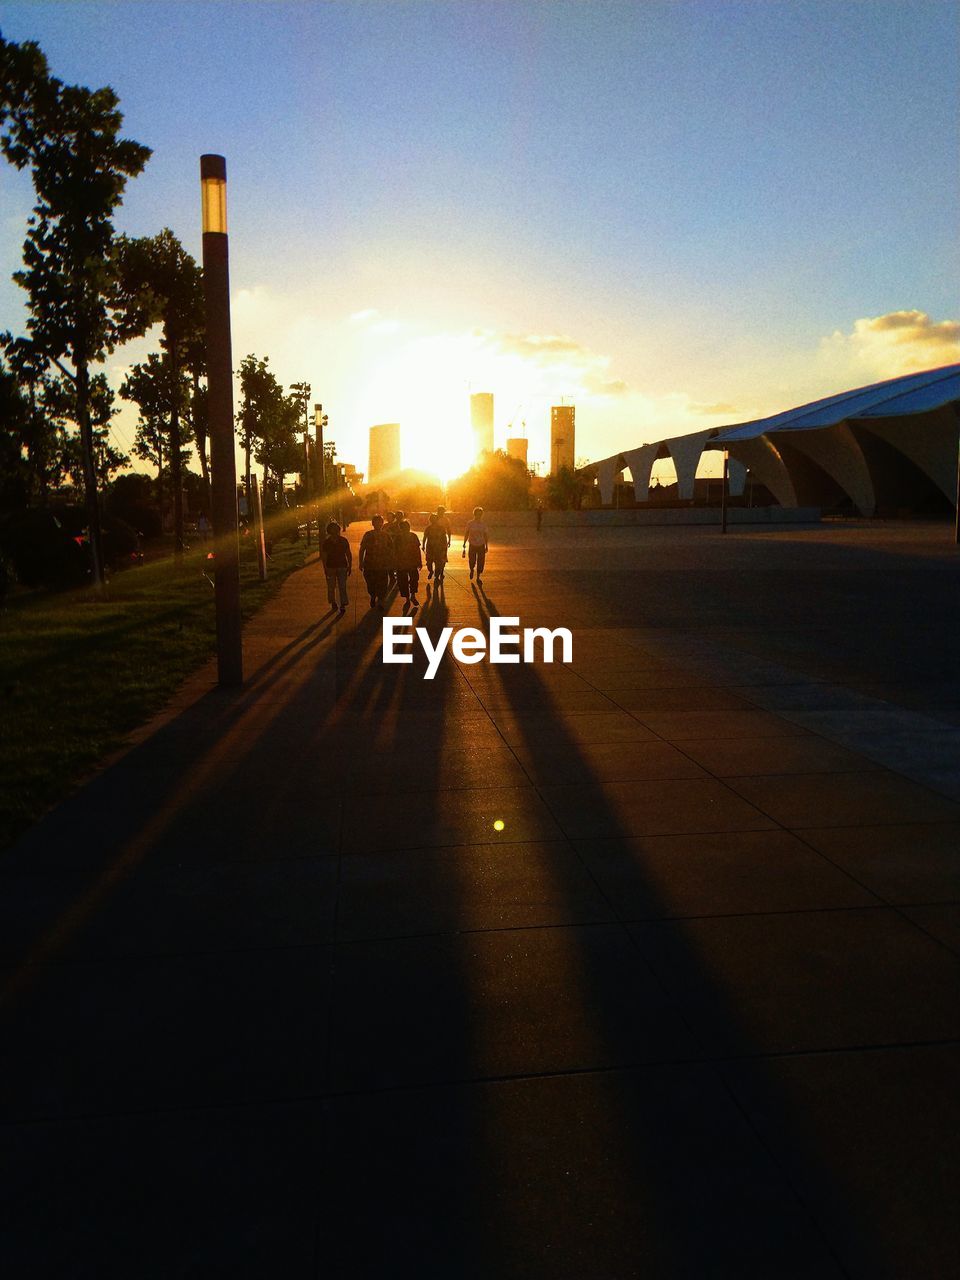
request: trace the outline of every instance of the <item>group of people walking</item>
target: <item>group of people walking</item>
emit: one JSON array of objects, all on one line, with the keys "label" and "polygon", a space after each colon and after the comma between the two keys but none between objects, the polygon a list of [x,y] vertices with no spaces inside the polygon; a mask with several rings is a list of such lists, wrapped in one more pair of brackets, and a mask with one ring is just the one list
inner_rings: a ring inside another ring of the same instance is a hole
[{"label": "group of people walking", "polygon": [[[419,609],[418,593],[420,572],[426,561],[427,579],[439,586],[443,584],[452,536],[444,507],[440,506],[430,516],[422,540],[412,531],[403,511],[389,512],[385,521],[379,514],[372,517],[371,528],[364,534],[359,547],[359,568],[364,577],[371,608],[384,607],[388,592],[394,586],[405,601],[404,612]],[[319,550],[325,572],[329,605],[343,615],[348,604],[347,579],[352,574],[352,551],[338,524],[332,521],[326,528],[326,537]],[[466,557],[469,547],[469,577],[481,584],[488,544],[488,535],[482,508],[476,507],[464,533],[462,556]]]}]

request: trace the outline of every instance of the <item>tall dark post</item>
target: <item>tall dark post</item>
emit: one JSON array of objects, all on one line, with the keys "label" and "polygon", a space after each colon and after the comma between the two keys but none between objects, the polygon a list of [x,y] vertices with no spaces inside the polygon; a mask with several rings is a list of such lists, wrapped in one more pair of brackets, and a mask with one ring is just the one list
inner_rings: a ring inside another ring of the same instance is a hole
[{"label": "tall dark post", "polygon": [[727,531],[727,497],[728,475],[728,453],[725,448],[722,452],[722,478],[721,501],[721,532],[725,534]]},{"label": "tall dark post", "polygon": [[321,501],[326,495],[324,446],[323,433],[323,427],[326,420],[322,412],[322,404],[315,403],[314,408],[316,451],[320,471],[319,486]]},{"label": "tall dark post", "polygon": [[212,518],[215,554],[215,599],[219,685],[237,686],[243,683],[239,566],[239,545],[232,375],[232,362],[226,205],[226,167],[224,157],[210,154],[201,156],[202,236],[203,279],[205,303]]}]

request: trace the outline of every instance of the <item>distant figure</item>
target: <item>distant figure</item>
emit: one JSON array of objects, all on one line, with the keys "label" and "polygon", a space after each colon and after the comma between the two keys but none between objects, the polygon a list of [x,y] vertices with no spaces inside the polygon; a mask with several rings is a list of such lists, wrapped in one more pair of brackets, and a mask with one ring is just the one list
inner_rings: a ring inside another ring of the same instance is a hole
[{"label": "distant figure", "polygon": [[370,600],[370,607],[382,606],[388,587],[388,573],[392,555],[391,541],[385,531],[383,518],[378,514],[372,517],[372,528],[364,534],[359,547],[359,567],[364,576]]},{"label": "distant figure", "polygon": [[323,564],[327,583],[328,600],[332,609],[338,608],[337,591],[339,589],[339,613],[342,617],[348,603],[347,588],[347,578],[352,571],[352,553],[348,540],[342,536],[340,525],[334,520],[326,525],[326,537],[320,547],[320,557]]},{"label": "distant figure", "polygon": [[449,522],[446,517],[446,510],[443,505],[439,505],[436,511],[437,521],[441,527],[445,530],[447,546],[449,548],[452,541],[452,535]]},{"label": "distant figure", "polygon": [[428,571],[428,582],[433,576],[439,586],[443,581],[449,542],[449,535],[437,514],[430,514],[429,521],[424,533],[423,549]]},{"label": "distant figure", "polygon": [[388,511],[383,531],[388,540],[391,556],[387,566],[388,584],[396,583],[395,542],[399,530],[399,520],[403,513]]},{"label": "distant figure", "polygon": [[421,547],[420,541],[416,534],[411,531],[409,522],[405,519],[400,522],[400,531],[396,540],[396,557],[398,590],[413,611],[420,606],[417,597],[419,570],[422,566]]},{"label": "distant figure", "polygon": [[201,511],[197,521],[197,530],[203,543],[207,541],[210,533],[210,524],[206,512]]},{"label": "distant figure", "polygon": [[488,532],[486,524],[482,520],[483,508],[478,506],[474,508],[472,520],[468,522],[464,535],[463,549],[466,550],[469,544],[469,578],[473,578],[476,568],[477,583],[481,585],[488,545]]},{"label": "distant figure", "polygon": [[539,534],[541,530],[543,517],[543,505],[542,500],[538,500],[536,511],[536,530]]}]

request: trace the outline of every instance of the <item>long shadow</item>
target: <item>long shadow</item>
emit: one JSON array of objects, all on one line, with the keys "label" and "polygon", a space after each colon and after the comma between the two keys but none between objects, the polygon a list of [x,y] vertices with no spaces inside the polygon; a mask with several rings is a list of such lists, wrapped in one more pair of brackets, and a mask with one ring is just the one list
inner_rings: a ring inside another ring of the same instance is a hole
[{"label": "long shadow", "polygon": [[[70,1242],[96,1234],[107,1252],[148,1215],[154,1274],[175,1274],[187,1245],[161,1230],[175,1203],[165,1185],[123,1226],[108,1218],[115,1183],[129,1177],[130,1165],[107,1141],[98,1151],[83,1186],[50,1187],[49,1161],[64,1161],[73,1116],[111,1116],[127,1143],[139,1112],[232,1107],[241,1126],[252,1106],[299,1106],[302,1134],[265,1158],[256,1142],[196,1194],[228,1201],[223,1220],[243,1247],[242,1213],[265,1214],[277,1248],[306,1185],[315,1233],[314,1264],[331,1275],[440,1278],[525,1276],[622,1278],[647,1273],[688,1277],[810,1275],[830,1265],[809,1220],[760,1153],[702,1050],[635,953],[615,903],[599,923],[580,925],[584,876],[553,875],[555,896],[567,900],[565,994],[583,1013],[593,1050],[524,1072],[485,1073],[484,971],[492,952],[448,923],[463,916],[469,882],[443,832],[460,794],[449,788],[451,752],[470,754],[462,675],[448,657],[432,683],[417,645],[412,666],[385,668],[379,660],[380,617],[373,611],[319,652],[334,626],[311,625],[281,651],[251,693],[208,695],[142,747],[144,768],[111,771],[30,842],[28,853],[85,904],[79,913],[43,898],[31,908],[48,948],[35,956],[8,1031],[14,1084],[3,1119],[33,1121],[16,1174],[23,1215],[13,1259],[30,1256],[33,1274],[52,1273],[35,1251],[67,1268]],[[535,666],[519,666],[499,683],[522,740],[521,765],[542,753],[545,739],[591,781],[591,767]],[[688,945],[685,962],[710,992],[738,1058],[760,1057],[723,993]],[[112,912],[139,925],[120,954],[84,949],[85,932]],[[416,620],[435,639],[450,620],[445,592],[433,592]],[[180,1183],[227,1149],[216,1137],[194,1140]],[[599,785],[594,798],[597,825],[615,838],[629,834]],[[100,824],[86,851],[60,846],[85,818]],[[772,1080],[764,1079],[765,1104],[794,1124]],[[669,914],[652,883],[643,918]],[[211,730],[223,757],[207,769],[202,756]],[[477,596],[482,627],[498,612],[490,598]],[[133,870],[142,873],[139,897],[119,892]],[[442,880],[441,909],[431,925],[426,906]],[[109,806],[118,771],[131,793]],[[628,970],[619,993],[611,966],[620,960]],[[528,1035],[546,1034],[539,1005]],[[151,1162],[155,1149],[138,1148],[135,1164]],[[539,798],[540,771],[524,775]],[[809,1171],[829,1186],[828,1170]],[[397,930],[404,910],[414,924]]]},{"label": "long shadow", "polygon": [[[595,1049],[576,1070],[602,1073],[602,1103],[592,1116],[613,1147],[578,1161],[578,1145],[572,1134],[557,1144],[556,1155],[582,1191],[580,1229],[592,1213],[602,1220],[605,1205],[592,1201],[598,1185],[614,1190],[606,1211],[617,1220],[613,1233],[584,1232],[596,1251],[580,1274],[616,1277],[646,1272],[675,1276],[782,1276],[844,1273],[797,1187],[816,1185],[825,1201],[846,1208],[846,1223],[855,1232],[858,1211],[806,1141],[803,1123],[762,1061],[762,1047],[753,1039],[719,981],[678,927],[672,959],[711,1010],[710,1026],[722,1028],[723,1051],[711,1050],[685,1020],[624,922],[668,920],[674,913],[649,875],[633,895],[628,915],[609,899],[611,925],[577,924],[582,901],[581,874],[594,878],[574,839],[563,838],[580,861],[580,874],[572,878],[550,868],[554,888],[567,903],[568,939],[572,958],[567,977],[577,988],[567,994],[584,1010]],[[520,762],[533,789],[557,814],[562,829],[569,830],[570,808],[554,787],[542,790],[548,759],[564,759],[568,776],[579,774],[598,834],[616,843],[631,836],[610,793],[594,775],[585,752],[553,698],[536,664],[499,667],[500,686]],[[790,1172],[769,1153],[732,1094],[716,1059],[749,1062],[753,1094],[769,1121],[788,1136]],[[596,943],[603,933],[630,940],[638,970],[621,976],[625,986],[636,984],[637,1007],[626,1018],[609,949]],[[500,611],[483,588],[472,587],[483,630]],[[535,1275],[543,1264],[543,1240],[535,1235],[523,1259],[523,1273]],[[866,1237],[854,1247],[870,1275],[887,1274]],[[558,1178],[560,1202],[573,1206],[579,1197],[565,1198]],[[561,1250],[566,1231],[557,1224],[557,1248]],[[645,1021],[651,1030],[648,1039],[638,1025]]]}]

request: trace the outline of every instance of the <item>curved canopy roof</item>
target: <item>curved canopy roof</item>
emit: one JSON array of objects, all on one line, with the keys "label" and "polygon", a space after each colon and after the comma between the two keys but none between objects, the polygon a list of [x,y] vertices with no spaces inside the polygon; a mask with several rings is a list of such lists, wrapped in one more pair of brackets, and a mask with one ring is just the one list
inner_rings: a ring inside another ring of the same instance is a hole
[{"label": "curved canopy roof", "polygon": [[842,393],[762,419],[720,429],[715,438],[718,443],[747,440],[772,432],[817,429],[860,418],[881,418],[928,412],[960,398],[960,363],[900,377]]}]

